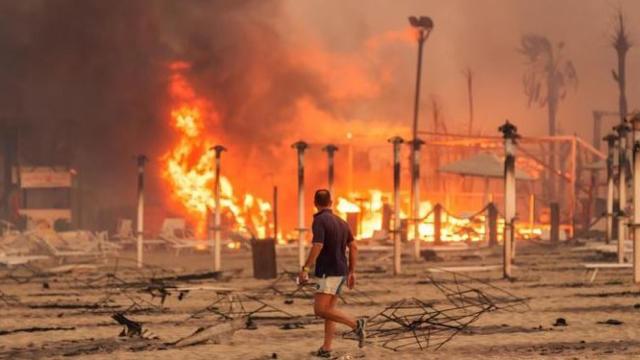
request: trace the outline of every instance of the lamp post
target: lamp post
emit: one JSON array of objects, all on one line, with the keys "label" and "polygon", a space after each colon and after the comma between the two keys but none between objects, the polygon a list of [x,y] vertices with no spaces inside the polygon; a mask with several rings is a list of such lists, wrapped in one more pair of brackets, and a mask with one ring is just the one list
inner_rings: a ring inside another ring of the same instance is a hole
[{"label": "lamp post", "polygon": [[221,215],[220,196],[221,194],[220,183],[221,153],[227,150],[223,145],[217,145],[211,148],[215,153],[215,172],[214,195],[215,199],[214,222],[212,232],[210,231],[210,239],[213,234],[214,249],[214,271],[220,271],[221,267]]},{"label": "lamp post", "polygon": [[517,133],[517,128],[507,120],[499,129],[503,134],[505,154],[504,175],[505,221],[504,230],[503,271],[503,277],[507,279],[512,278],[512,261],[514,242],[516,207],[516,189],[515,166],[515,146],[516,140],[520,137]]},{"label": "lamp post", "polygon": [[394,221],[393,229],[394,267],[393,266],[394,275],[399,275],[401,272],[401,262],[402,246],[401,241],[400,202],[400,179],[401,173],[400,150],[400,146],[404,141],[401,137],[397,136],[387,140],[393,144],[393,183]]},{"label": "lamp post", "polygon": [[412,132],[412,139],[417,139],[418,119],[420,91],[421,78],[422,58],[424,43],[429,36],[434,26],[433,21],[428,17],[422,16],[418,17],[412,16],[408,18],[410,25],[416,29],[418,33],[418,55],[417,66],[416,83],[414,105],[414,112]]},{"label": "lamp post", "polygon": [[412,214],[415,229],[414,231],[415,251],[414,256],[417,261],[420,256],[420,250],[418,224],[418,211],[415,210],[419,208],[419,195],[417,194],[419,183],[416,177],[419,173],[419,163],[418,154],[421,143],[418,138],[417,134],[418,130],[418,122],[419,106],[421,83],[422,57],[424,44],[431,32],[434,26],[432,19],[425,16],[416,17],[412,15],[409,19],[409,24],[417,30],[418,50],[416,81],[413,115],[411,150],[412,182],[411,192]]}]

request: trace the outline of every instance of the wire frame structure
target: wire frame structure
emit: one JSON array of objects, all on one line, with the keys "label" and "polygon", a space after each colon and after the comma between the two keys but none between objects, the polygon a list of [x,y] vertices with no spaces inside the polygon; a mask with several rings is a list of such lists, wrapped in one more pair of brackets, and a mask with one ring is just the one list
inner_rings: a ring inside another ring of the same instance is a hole
[{"label": "wire frame structure", "polygon": [[447,343],[456,335],[465,329],[485,312],[490,311],[490,306],[480,303],[457,306],[450,304],[443,306],[438,306],[434,303],[430,303],[414,298],[407,298],[394,303],[387,307],[381,312],[369,319],[367,330],[367,339],[383,347],[396,351],[412,349],[427,350],[437,350]]},{"label": "wire frame structure", "polygon": [[295,318],[296,316],[288,312],[267,303],[256,296],[248,294],[230,292],[225,294],[221,293],[217,294],[216,299],[206,307],[190,315],[189,319],[199,319],[204,317],[209,314],[217,316],[219,320],[225,321],[240,318],[247,318],[248,322],[253,319],[268,319],[289,320]]},{"label": "wire frame structure", "polygon": [[441,269],[442,278],[438,279],[430,275],[427,276],[428,280],[425,283],[431,284],[443,294],[449,303],[457,306],[474,305],[488,306],[490,311],[526,312],[530,309],[527,298],[520,297],[502,288],[480,279],[457,272]]},{"label": "wire frame structure", "polygon": [[[427,281],[422,282],[433,286],[443,295],[442,299],[426,301],[415,298],[407,298],[393,303],[377,314],[368,319],[367,338],[370,342],[395,351],[408,350],[437,350],[453,339],[458,334],[466,329],[485,313],[497,311],[527,311],[529,307],[526,298],[519,297],[506,290],[487,282],[462,274],[442,269],[443,278],[438,280],[433,277],[429,276]],[[354,333],[346,333],[345,338],[354,338]]]}]

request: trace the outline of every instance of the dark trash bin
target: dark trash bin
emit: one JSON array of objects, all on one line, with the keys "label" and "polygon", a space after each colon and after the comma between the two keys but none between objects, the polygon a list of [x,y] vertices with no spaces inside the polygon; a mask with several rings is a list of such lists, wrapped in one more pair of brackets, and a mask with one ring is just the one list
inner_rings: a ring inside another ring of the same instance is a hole
[{"label": "dark trash bin", "polygon": [[259,279],[273,279],[277,277],[276,249],[275,250],[276,241],[272,238],[265,239],[254,239],[251,241],[252,251],[254,278]]}]

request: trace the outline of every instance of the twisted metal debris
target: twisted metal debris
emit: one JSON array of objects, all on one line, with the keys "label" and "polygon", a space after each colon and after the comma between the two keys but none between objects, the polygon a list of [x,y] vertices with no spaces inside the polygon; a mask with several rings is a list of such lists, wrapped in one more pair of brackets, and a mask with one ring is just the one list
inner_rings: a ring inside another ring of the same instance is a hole
[{"label": "twisted metal debris", "polygon": [[218,293],[215,300],[206,307],[192,314],[188,319],[197,318],[201,318],[205,316],[209,313],[216,315],[221,320],[229,320],[241,318],[246,318],[248,322],[257,318],[264,318],[289,320],[295,317],[295,315],[269,304],[250,294],[227,292],[229,293]]},{"label": "twisted metal debris", "polygon": [[[432,285],[444,295],[444,299],[440,301],[425,301],[415,298],[407,298],[393,303],[377,314],[369,318],[367,331],[369,341],[386,348],[396,351],[411,349],[428,350],[435,351],[439,349],[487,312],[502,310],[507,311],[522,311],[528,309],[527,300],[487,282],[454,272],[444,271],[450,278],[440,282],[431,276],[426,283]],[[353,332],[344,335],[348,338],[353,338]]]},{"label": "twisted metal debris", "polygon": [[529,310],[528,299],[516,295],[502,288],[480,279],[457,272],[440,269],[443,275],[448,278],[439,280],[428,274],[426,283],[430,284],[440,291],[451,304],[458,306],[464,306],[468,304],[472,304],[488,306],[490,311],[498,310],[505,311],[523,312]]}]

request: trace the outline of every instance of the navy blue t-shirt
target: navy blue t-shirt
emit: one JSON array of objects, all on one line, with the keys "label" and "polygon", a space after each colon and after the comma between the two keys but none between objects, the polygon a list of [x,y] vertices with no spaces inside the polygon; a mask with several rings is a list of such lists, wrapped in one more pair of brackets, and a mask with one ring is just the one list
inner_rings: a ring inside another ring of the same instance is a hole
[{"label": "navy blue t-shirt", "polygon": [[346,252],[347,245],[353,241],[353,236],[347,223],[339,217],[333,214],[330,209],[323,209],[314,215],[312,227],[313,237],[312,243],[324,244],[316,261],[315,274],[317,277],[328,276],[343,276],[347,275],[348,271]]}]

